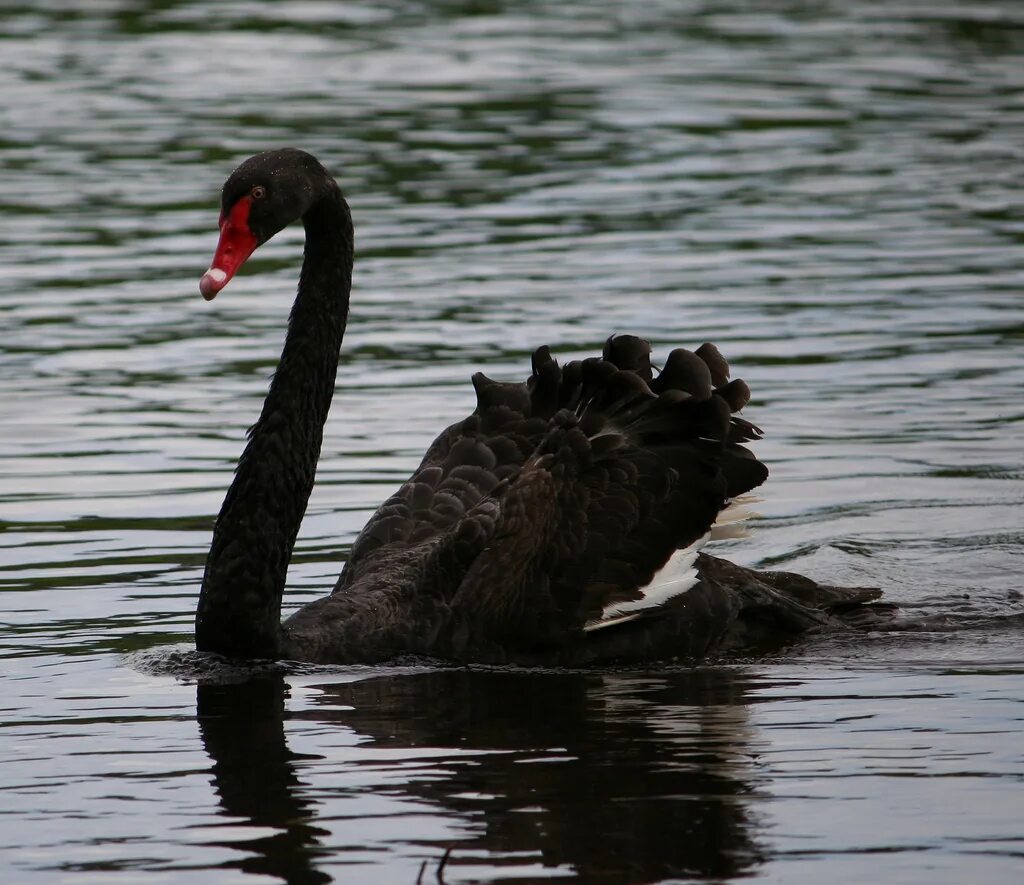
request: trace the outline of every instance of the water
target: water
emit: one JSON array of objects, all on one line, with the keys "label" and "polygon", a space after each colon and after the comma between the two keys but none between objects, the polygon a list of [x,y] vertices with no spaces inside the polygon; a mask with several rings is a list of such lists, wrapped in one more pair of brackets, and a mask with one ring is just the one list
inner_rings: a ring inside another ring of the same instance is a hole
[{"label": "water", "polygon": [[[6,882],[412,882],[442,877],[449,882],[645,882],[754,877],[767,882],[1018,882],[1024,869],[1022,554],[1024,332],[1021,183],[1024,137],[1024,9],[1004,2],[545,2],[16,3],[0,5],[0,403],[0,646],[4,689],[0,735],[0,868]],[[800,570],[823,580],[882,586],[922,627],[913,633],[807,641],[765,659],[713,662],[695,670],[547,673],[452,669],[292,669],[222,684],[167,676],[186,652],[211,523],[276,359],[297,271],[301,231],[281,234],[212,305],[195,288],[214,248],[218,187],[239,159],[284,144],[312,150],[341,177],[358,222],[357,288],[316,490],[295,552],[288,605],[309,601],[331,583],[362,520],[410,469],[436,430],[471,408],[470,372],[522,376],[532,347],[547,342],[566,358],[594,351],[612,330],[645,334],[658,349],[715,339],[756,393],[747,414],[769,432],[757,451],[773,470],[756,536],[720,551],[738,561]]]}]

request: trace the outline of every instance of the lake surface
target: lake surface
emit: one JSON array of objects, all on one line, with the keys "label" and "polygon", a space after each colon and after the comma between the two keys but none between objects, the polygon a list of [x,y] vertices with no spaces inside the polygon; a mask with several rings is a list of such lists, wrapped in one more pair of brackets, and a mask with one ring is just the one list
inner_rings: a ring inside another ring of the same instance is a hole
[{"label": "lake surface", "polygon": [[[1024,874],[1024,400],[1024,8],[1018,2],[500,2],[11,2],[0,4],[0,762],[0,874],[5,882],[415,883],[566,881],[624,883],[752,878],[766,882],[1019,882]],[[714,339],[755,392],[746,414],[768,432],[757,452],[773,469],[754,537],[716,551],[739,562],[796,569],[826,582],[882,586],[917,630],[811,639],[764,658],[618,672],[543,672],[422,667],[195,672],[192,617],[213,520],[280,349],[301,253],[301,228],[277,236],[212,305],[196,291],[215,245],[219,186],[238,162],[255,151],[288,144],[314,151],[341,179],[356,215],[358,251],[353,308],[316,488],[292,564],[287,606],[298,606],[330,587],[363,520],[415,464],[435,432],[472,408],[471,372],[521,378],[540,342],[567,358],[594,352],[612,331],[649,336],[658,351]]]}]

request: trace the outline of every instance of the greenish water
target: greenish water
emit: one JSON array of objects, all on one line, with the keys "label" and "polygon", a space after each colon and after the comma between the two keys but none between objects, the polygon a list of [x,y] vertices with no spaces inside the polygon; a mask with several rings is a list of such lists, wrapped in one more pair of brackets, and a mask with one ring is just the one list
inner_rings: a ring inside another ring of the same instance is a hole
[{"label": "greenish water", "polygon": [[[1024,7],[1002,2],[572,2],[201,3],[195,2],[0,3],[0,871],[9,882],[415,882],[422,863],[450,883],[562,879],[609,884],[753,877],[766,882],[1018,882],[1024,865],[1023,450],[1024,410]],[[755,392],[746,414],[768,432],[757,451],[772,469],[755,537],[718,551],[738,561],[796,569],[828,582],[881,586],[923,628],[907,634],[812,640],[765,659],[714,663],[697,670],[562,674],[428,669],[293,670],[238,684],[208,685],[161,675],[185,652],[213,516],[274,367],[297,274],[302,231],[279,235],[213,304],[196,290],[215,244],[219,185],[238,161],[258,150],[287,144],[313,151],[339,176],[353,206],[359,242],[353,308],[318,480],[290,573],[289,606],[313,599],[331,584],[362,521],[414,465],[436,431],[471,408],[470,373],[521,377],[540,342],[569,357],[593,351],[612,332],[637,332],[665,349],[714,339]]]}]

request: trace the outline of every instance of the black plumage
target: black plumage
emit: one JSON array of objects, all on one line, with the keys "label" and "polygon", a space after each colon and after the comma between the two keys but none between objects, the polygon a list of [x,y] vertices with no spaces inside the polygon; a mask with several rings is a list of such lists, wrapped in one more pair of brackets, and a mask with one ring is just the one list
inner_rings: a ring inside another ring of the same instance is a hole
[{"label": "black plumage", "polygon": [[671,351],[660,371],[653,370],[649,343],[628,334],[609,337],[600,356],[559,365],[545,346],[533,352],[531,376],[523,383],[499,383],[479,373],[472,378],[478,401],[473,414],[442,432],[408,481],[380,507],[357,538],[333,593],[306,606],[281,625],[279,618],[287,566],[312,485],[347,317],[353,257],[352,217],[335,182],[313,157],[293,149],[256,155],[236,170],[224,187],[221,244],[200,288],[208,299],[218,292],[252,249],[300,217],[306,228],[305,258],[282,359],[216,524],[197,613],[197,647],[239,657],[277,657],[326,662],[376,662],[412,653],[468,661],[572,664],[701,655],[718,648],[761,642],[813,628],[841,625],[843,612],[878,595],[877,591],[828,589],[798,576],[752,572],[694,552],[698,574],[657,603],[644,606],[646,588],[677,552],[702,542],[727,503],[763,483],[768,471],[743,444],[761,437],[758,428],[734,414],[749,402],[750,392],[713,345]]}]

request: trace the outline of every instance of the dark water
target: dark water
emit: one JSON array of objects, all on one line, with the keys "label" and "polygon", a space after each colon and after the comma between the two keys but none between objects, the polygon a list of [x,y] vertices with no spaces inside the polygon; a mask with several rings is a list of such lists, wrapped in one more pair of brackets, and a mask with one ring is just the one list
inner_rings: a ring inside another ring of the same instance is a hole
[{"label": "dark water", "polygon": [[[109,2],[0,3],[0,673],[0,874],[6,882],[415,882],[422,864],[451,883],[552,879],[616,883],[755,877],[767,882],[1018,882],[1024,874],[1024,604],[1021,593],[1024,474],[1024,7],[1015,2],[435,2]],[[696,670],[569,674],[436,669],[293,670],[224,685],[167,676],[186,652],[211,522],[274,365],[297,272],[301,231],[280,235],[213,305],[201,302],[196,285],[215,244],[218,187],[236,162],[257,150],[286,144],[313,150],[345,183],[359,228],[356,292],[321,469],[291,572],[291,606],[313,598],[332,582],[365,516],[409,470],[436,430],[471,407],[470,372],[517,377],[542,341],[566,356],[592,351],[613,330],[648,335],[659,349],[715,339],[756,393],[747,414],[769,432],[758,452],[773,468],[755,537],[719,551],[742,562],[791,567],[823,580],[882,586],[922,628],[912,633],[808,641],[766,659],[712,663]]]}]

